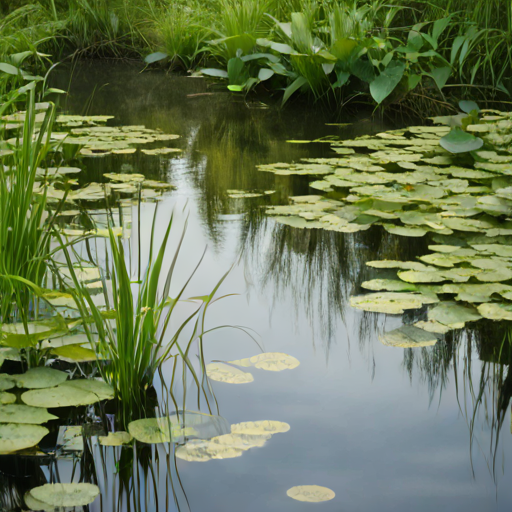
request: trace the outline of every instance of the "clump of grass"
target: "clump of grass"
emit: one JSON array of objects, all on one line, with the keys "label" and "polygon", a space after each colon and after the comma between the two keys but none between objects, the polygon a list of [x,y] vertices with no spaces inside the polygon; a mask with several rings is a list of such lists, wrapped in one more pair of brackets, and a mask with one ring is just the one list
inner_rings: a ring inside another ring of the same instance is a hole
[{"label": "clump of grass", "polygon": [[193,298],[200,305],[174,329],[169,328],[176,322],[176,308],[184,299],[184,294],[201,261],[174,297],[169,296],[177,262],[186,231],[186,225],[182,232],[169,267],[165,269],[164,260],[173,222],[171,218],[160,246],[154,251],[157,214],[155,210],[151,234],[148,265],[142,276],[139,259],[138,277],[132,277],[123,241],[116,238],[111,229],[108,251],[111,255],[112,265],[108,270],[111,278],[111,296],[106,292],[107,311],[102,311],[96,307],[88,288],[77,280],[72,260],[67,250],[63,247],[76,289],[73,293],[84,322],[84,328],[97,353],[100,371],[103,379],[113,387],[118,404],[118,420],[125,427],[131,421],[151,414],[149,393],[152,388],[155,375],[166,361],[174,357],[173,376],[179,359],[183,365],[183,371],[191,374],[197,385],[199,396],[203,385],[202,378],[195,369],[190,359],[190,351],[195,340],[199,343],[200,368],[204,370],[202,343],[205,333],[205,315],[209,306],[216,300],[214,296],[227,275],[224,275],[209,295]]},{"label": "clump of grass", "polygon": [[49,104],[41,125],[36,127],[35,91],[30,90],[22,134],[11,156],[7,157],[6,166],[0,170],[0,322],[9,322],[14,305],[22,322],[26,325],[29,315],[32,288],[42,285],[51,251],[50,243],[51,229],[55,216],[48,217],[46,193],[33,195],[37,170],[43,162],[51,147],[50,138],[55,117],[54,105]]}]

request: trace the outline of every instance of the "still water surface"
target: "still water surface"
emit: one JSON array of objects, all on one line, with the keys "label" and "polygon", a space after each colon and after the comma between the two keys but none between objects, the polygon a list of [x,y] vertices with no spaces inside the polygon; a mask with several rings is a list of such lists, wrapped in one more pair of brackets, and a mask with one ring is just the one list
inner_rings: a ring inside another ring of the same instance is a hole
[{"label": "still water surface", "polygon": [[[498,342],[496,331],[483,324],[471,332],[457,332],[429,349],[405,349],[382,346],[378,333],[403,325],[401,317],[365,314],[348,306],[349,295],[359,292],[360,282],[373,276],[364,262],[375,259],[410,259],[426,250],[426,242],[391,236],[375,227],[365,233],[345,234],[314,230],[297,230],[264,217],[260,205],[285,203],[288,196],[310,194],[307,177],[278,176],[257,171],[256,164],[296,161],[304,157],[333,156],[327,144],[289,144],[287,139],[312,139],[332,134],[345,138],[391,128],[362,118],[347,127],[325,126],[330,116],[315,109],[289,108],[283,112],[234,98],[198,79],[140,72],[137,68],[116,64],[84,63],[70,75],[62,72],[57,83],[71,92],[62,106],[71,114],[116,115],[115,124],[146,126],[181,135],[176,145],[184,151],[173,157],[126,156],[87,160],[82,182],[101,181],[101,173],[129,170],[172,183],[178,188],[166,196],[160,208],[164,213],[185,205],[190,217],[181,270],[185,276],[207,245],[208,251],[191,293],[205,293],[236,262],[221,291],[236,294],[211,308],[209,325],[236,324],[253,329],[264,351],[289,353],[302,362],[298,368],[277,373],[251,369],[255,382],[239,385],[212,382],[221,415],[231,423],[260,420],[277,420],[290,424],[290,431],[272,436],[263,447],[245,451],[240,458],[202,462],[178,461],[178,468],[192,512],[299,512],[320,509],[325,512],[452,511],[508,511],[512,508],[510,409],[511,383],[495,385],[492,374],[500,369],[490,349],[481,348],[482,340],[492,347]],[[242,359],[261,351],[251,338],[234,329],[213,332],[206,341],[206,361]],[[319,504],[296,502],[285,495],[293,485],[325,485],[337,494],[334,500]],[[229,189],[277,190],[270,198],[230,199],[225,192]],[[502,425],[497,425],[494,403],[499,392],[509,411]],[[485,394],[480,404],[476,406],[482,383]],[[102,510],[110,509],[106,499]]]}]

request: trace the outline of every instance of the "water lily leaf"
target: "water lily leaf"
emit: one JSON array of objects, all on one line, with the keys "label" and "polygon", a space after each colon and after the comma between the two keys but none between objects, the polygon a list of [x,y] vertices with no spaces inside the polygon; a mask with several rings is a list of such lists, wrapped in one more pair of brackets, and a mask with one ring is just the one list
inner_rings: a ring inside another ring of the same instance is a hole
[{"label": "water lily leaf", "polygon": [[158,148],[154,149],[142,149],[141,152],[147,155],[164,155],[174,153],[178,153],[182,151],[181,149],[177,148]]},{"label": "water lily leaf", "polygon": [[71,388],[93,393],[101,400],[110,399],[114,397],[114,391],[112,387],[104,381],[97,379],[87,379],[76,379],[70,380],[65,382],[62,386],[66,386]]},{"label": "water lily leaf", "polygon": [[394,268],[423,271],[424,270],[434,270],[434,268],[423,264],[419,262],[406,262],[391,260],[379,260],[373,261],[366,262],[366,265],[375,268]]},{"label": "water lily leaf", "polygon": [[512,320],[512,304],[496,303],[486,303],[478,306],[478,311],[482,317],[493,320]]},{"label": "water lily leaf", "polygon": [[229,432],[229,425],[223,417],[193,412],[185,412],[185,415],[181,415],[179,421],[177,415],[172,415],[168,417],[152,418],[148,418],[134,421],[129,424],[128,428],[130,435],[138,441],[150,444],[167,443],[182,443],[189,437],[205,438],[217,436]]},{"label": "water lily leaf", "polygon": [[321,502],[328,501],[334,499],[335,495],[334,491],[328,488],[315,485],[302,485],[293,487],[287,491],[287,495],[291,498],[299,501],[308,502]]},{"label": "water lily leaf", "polygon": [[410,283],[434,283],[446,281],[461,282],[467,282],[472,277],[482,272],[481,270],[466,268],[455,268],[447,270],[435,270],[413,271],[415,270],[398,272],[398,277],[403,280]]},{"label": "water lily leaf", "polygon": [[483,317],[475,307],[463,305],[455,302],[442,302],[428,310],[428,319],[442,324],[453,329],[459,329],[464,327],[465,323],[479,320]]},{"label": "water lily leaf", "polygon": [[79,379],[72,381],[67,381],[59,386],[48,389],[38,389],[26,392],[22,394],[21,398],[24,403],[36,407],[41,407],[50,408],[89,405],[104,399],[112,398],[114,394],[112,389],[106,384],[92,379]]},{"label": "water lily leaf", "polygon": [[386,333],[379,338],[382,343],[387,346],[406,348],[414,348],[432,346],[437,343],[437,337],[430,332],[414,326],[409,325],[405,325],[400,328]]},{"label": "water lily leaf", "polygon": [[228,363],[239,366],[246,367],[254,366],[259,369],[270,371],[280,371],[288,369],[293,369],[299,366],[300,362],[292,356],[282,353],[262,353],[264,354],[259,354],[250,358],[233,361],[228,361]]},{"label": "water lily leaf", "polygon": [[426,331],[437,334],[445,334],[453,329],[445,325],[433,320],[427,321],[420,321],[414,324],[414,326]]},{"label": "water lily leaf", "polygon": [[392,291],[396,292],[407,291],[417,291],[417,287],[413,284],[407,283],[399,280],[383,279],[374,279],[374,280],[363,282],[361,286],[366,289],[374,291]]},{"label": "water lily leaf", "polygon": [[415,227],[403,226],[399,226],[392,224],[383,224],[384,229],[388,232],[392,234],[408,237],[420,237],[424,236],[427,232],[426,230],[421,228]]},{"label": "water lily leaf", "polygon": [[24,374],[12,376],[16,379],[16,384],[19,388],[32,389],[50,388],[61,384],[66,381],[69,375],[65,372],[46,367],[37,367],[29,370]]},{"label": "water lily leaf", "polygon": [[251,373],[244,372],[236,368],[223,363],[217,362],[219,363],[211,363],[206,366],[207,375],[212,380],[234,384],[240,384],[252,382],[254,379]]},{"label": "water lily leaf", "polygon": [[67,361],[74,362],[83,362],[96,361],[97,357],[95,351],[81,346],[76,344],[70,344],[62,346],[53,349],[52,353],[60,359]]},{"label": "water lily leaf", "polygon": [[471,134],[464,131],[458,127],[454,127],[451,132],[440,139],[440,145],[448,151],[455,154],[475,151],[481,148],[484,144],[483,140]]},{"label": "water lily leaf", "polygon": [[121,446],[130,443],[133,439],[131,435],[127,432],[121,431],[115,432],[109,432],[107,436],[99,436],[98,439],[99,443],[104,446]]},{"label": "water lily leaf", "polygon": [[16,385],[16,381],[13,377],[12,375],[2,374],[0,374],[0,391],[7,390],[8,390],[15,387]]},{"label": "water lily leaf", "polygon": [[47,484],[34,488],[30,490],[30,495],[37,500],[54,507],[70,507],[85,506],[92,503],[100,495],[100,489],[95,485],[87,483],[58,483],[54,484]]},{"label": "water lily leaf", "polygon": [[48,429],[39,425],[21,424],[14,424],[0,424],[0,454],[6,454],[29,448],[37,444],[49,433]]},{"label": "water lily leaf", "polygon": [[58,419],[58,417],[48,413],[46,409],[37,407],[31,407],[26,405],[14,404],[8,405],[0,405],[0,423],[34,424],[41,424],[54,419]]},{"label": "water lily leaf", "polygon": [[16,395],[6,392],[1,392],[0,390],[0,404],[4,405],[16,403]]},{"label": "water lily leaf", "polygon": [[419,309],[425,304],[431,304],[437,302],[437,299],[423,294],[415,293],[383,292],[381,293],[376,293],[359,296],[354,296],[350,298],[350,305],[355,308],[377,313],[396,314],[403,314],[405,310],[412,309]]},{"label": "water lily leaf", "polygon": [[1,326],[0,341],[2,345],[14,348],[24,348],[34,346],[39,341],[46,338],[51,335],[60,332],[64,333],[68,330],[65,323],[61,316],[55,316],[50,319],[32,322],[28,322],[28,334],[25,333],[25,326],[21,323],[5,324]]}]

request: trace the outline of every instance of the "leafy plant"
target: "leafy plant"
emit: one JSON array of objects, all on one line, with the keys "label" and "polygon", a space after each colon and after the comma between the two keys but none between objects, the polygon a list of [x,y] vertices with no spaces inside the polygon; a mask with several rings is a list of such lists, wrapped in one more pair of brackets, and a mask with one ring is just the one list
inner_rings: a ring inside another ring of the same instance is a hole
[{"label": "leafy plant", "polygon": [[[62,245],[75,287],[72,292],[79,309],[85,331],[97,353],[99,369],[104,380],[112,386],[119,404],[119,422],[126,427],[129,421],[149,415],[148,393],[151,389],[155,375],[167,360],[174,358],[175,364],[182,360],[184,372],[188,370],[195,380],[199,393],[203,384],[190,359],[190,353],[193,342],[197,340],[199,344],[200,368],[204,369],[202,342],[204,335],[209,331],[205,329],[205,315],[209,307],[215,300],[215,294],[227,275],[223,276],[209,295],[186,300],[199,302],[199,307],[171,332],[170,328],[176,315],[176,307],[184,300],[184,293],[203,258],[173,299],[169,295],[178,258],[186,230],[185,225],[169,268],[164,269],[164,260],[173,222],[171,218],[159,248],[154,251],[157,214],[155,210],[151,234],[148,265],[142,277],[139,259],[138,277],[135,282],[131,276],[122,239],[117,240],[111,228],[109,249],[112,256],[112,264],[108,271],[111,278],[111,297],[107,291],[106,281],[104,286],[107,311],[102,311],[96,306],[89,289],[78,280],[72,259],[66,247]],[[191,333],[186,330],[190,325]]]}]

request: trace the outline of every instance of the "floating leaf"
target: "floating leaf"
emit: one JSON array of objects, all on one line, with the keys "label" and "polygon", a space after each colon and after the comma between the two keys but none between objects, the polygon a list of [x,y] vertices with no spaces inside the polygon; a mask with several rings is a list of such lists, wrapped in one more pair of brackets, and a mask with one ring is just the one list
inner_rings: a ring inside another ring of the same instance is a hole
[{"label": "floating leaf", "polygon": [[56,355],[60,359],[72,362],[83,362],[96,361],[97,357],[95,351],[81,346],[76,344],[69,344],[53,349],[52,354]]},{"label": "floating leaf", "polygon": [[252,382],[254,379],[251,373],[244,372],[234,367],[218,362],[220,363],[211,363],[206,366],[207,376],[214,381],[224,382],[234,384],[240,384]]},{"label": "floating leaf", "polygon": [[249,367],[253,366],[259,369],[270,371],[280,371],[288,369],[293,369],[299,366],[300,362],[292,356],[282,353],[263,353],[249,358],[233,361],[227,361],[231,364],[244,367]]},{"label": "floating leaf", "polygon": [[437,303],[437,299],[426,295],[414,293],[405,293],[383,292],[381,293],[376,293],[359,296],[354,296],[350,298],[350,306],[367,311],[380,313],[393,314],[403,314],[405,310],[412,309],[419,309],[425,304]]},{"label": "floating leaf", "polygon": [[66,381],[69,375],[65,372],[46,367],[37,367],[29,370],[24,374],[12,376],[16,379],[16,383],[19,388],[31,389],[50,388],[61,384]]},{"label": "floating leaf", "polygon": [[47,484],[34,488],[30,490],[30,495],[38,501],[54,507],[72,507],[85,506],[91,504],[100,495],[100,489],[95,485],[87,483],[58,483],[54,484]]},{"label": "floating leaf", "polygon": [[99,436],[98,439],[100,444],[104,446],[121,446],[130,443],[133,438],[128,432],[118,431],[116,432],[109,432],[107,436]]},{"label": "floating leaf", "polygon": [[8,390],[15,387],[16,386],[16,382],[15,378],[11,375],[5,374],[0,374],[0,391],[4,390]]},{"label": "floating leaf", "polygon": [[26,405],[13,404],[9,405],[0,405],[0,423],[34,424],[40,424],[54,419],[58,419],[57,416],[50,414],[43,408],[26,406]]},{"label": "floating leaf", "polygon": [[440,143],[441,146],[448,151],[455,154],[474,151],[480,149],[484,144],[483,140],[464,131],[458,127],[454,127],[450,133],[441,138]]},{"label": "floating leaf", "polygon": [[478,306],[478,311],[482,317],[493,320],[512,320],[512,304],[498,303],[488,303],[486,304],[482,304]]},{"label": "floating leaf", "polygon": [[386,333],[378,339],[385,345],[395,347],[410,348],[414,348],[432,346],[437,343],[437,337],[427,331],[415,326],[405,325],[398,329]]},{"label": "floating leaf", "polygon": [[290,429],[290,425],[284,422],[268,420],[260,420],[262,421],[246,422],[231,425],[231,433],[235,434],[258,435],[262,435],[288,432]]},{"label": "floating leaf", "polygon": [[46,428],[38,425],[22,424],[14,424],[0,424],[0,454],[6,454],[29,448],[39,443],[50,431]]},{"label": "floating leaf", "polygon": [[476,321],[482,318],[477,309],[471,306],[467,306],[454,302],[443,302],[428,310],[428,319],[440,323],[449,327],[452,329],[458,329],[463,328],[466,322]]},{"label": "floating leaf", "polygon": [[334,491],[328,488],[315,485],[303,485],[293,487],[287,491],[287,495],[291,498],[299,501],[308,502],[321,502],[328,501],[334,499],[335,495]]},{"label": "floating leaf", "polygon": [[417,287],[413,284],[407,283],[399,280],[383,279],[374,279],[374,280],[363,282],[361,286],[366,289],[374,291],[391,291],[395,292],[410,291],[417,291]]},{"label": "floating leaf", "polygon": [[6,392],[1,392],[0,390],[0,404],[4,405],[16,403],[16,395]]}]

